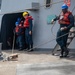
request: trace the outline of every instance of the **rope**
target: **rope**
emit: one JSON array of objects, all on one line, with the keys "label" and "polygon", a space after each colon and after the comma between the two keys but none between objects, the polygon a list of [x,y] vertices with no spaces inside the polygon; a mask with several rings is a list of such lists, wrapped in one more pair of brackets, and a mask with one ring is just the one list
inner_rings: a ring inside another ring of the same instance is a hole
[{"label": "rope", "polygon": [[73,7],[72,12],[74,11],[75,7],[74,5],[74,9]]},{"label": "rope", "polygon": [[49,40],[41,44],[37,45],[34,47],[28,50],[28,51],[32,51],[31,50],[43,45],[44,45],[55,40],[60,38],[69,34],[70,33],[67,33],[63,35],[58,37],[51,40]]},{"label": "rope", "polygon": [[15,39],[15,30],[14,32],[13,40],[12,51],[12,55],[14,53],[14,49]]},{"label": "rope", "polygon": [[51,28],[51,32],[56,38],[56,36],[53,32],[53,28],[55,25],[55,23],[54,23]]}]

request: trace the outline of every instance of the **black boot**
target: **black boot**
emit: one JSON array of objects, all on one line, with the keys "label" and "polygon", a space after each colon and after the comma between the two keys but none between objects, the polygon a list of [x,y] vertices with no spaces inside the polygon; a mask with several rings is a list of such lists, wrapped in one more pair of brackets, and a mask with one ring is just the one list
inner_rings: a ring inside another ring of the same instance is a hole
[{"label": "black boot", "polygon": [[24,48],[19,48],[19,51],[22,51],[23,49]]},{"label": "black boot", "polygon": [[30,48],[28,51],[29,52],[33,51],[33,43],[32,45],[31,43]]},{"label": "black boot", "polygon": [[31,44],[31,51],[33,51],[33,44]]},{"label": "black boot", "polygon": [[64,58],[63,57],[64,50],[62,48],[61,51],[60,58]]},{"label": "black boot", "polygon": [[30,49],[30,45],[28,43],[28,51]]},{"label": "black boot", "polygon": [[63,47],[61,47],[61,51],[60,58],[64,58],[63,57],[64,50]]},{"label": "black boot", "polygon": [[69,53],[69,51],[65,46],[64,48],[65,52],[64,57],[67,57]]}]

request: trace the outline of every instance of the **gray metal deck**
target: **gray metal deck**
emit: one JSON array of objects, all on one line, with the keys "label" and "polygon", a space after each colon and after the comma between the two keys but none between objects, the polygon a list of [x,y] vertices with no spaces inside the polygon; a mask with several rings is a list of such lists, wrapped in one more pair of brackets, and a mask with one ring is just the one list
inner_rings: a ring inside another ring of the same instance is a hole
[{"label": "gray metal deck", "polygon": [[61,62],[55,63],[57,62],[51,63],[53,62],[49,63],[45,63],[35,64],[18,64],[17,67],[17,74],[15,75],[75,75],[75,61],[73,62]]}]

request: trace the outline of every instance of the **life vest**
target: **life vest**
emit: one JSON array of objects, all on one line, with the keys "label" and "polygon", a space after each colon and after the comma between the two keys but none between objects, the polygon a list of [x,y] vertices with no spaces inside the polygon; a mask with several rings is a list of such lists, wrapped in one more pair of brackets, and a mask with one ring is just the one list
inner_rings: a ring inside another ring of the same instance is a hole
[{"label": "life vest", "polygon": [[28,16],[25,20],[24,23],[24,27],[29,27],[30,23],[29,24],[29,19],[33,20],[32,16]]},{"label": "life vest", "polygon": [[19,26],[16,26],[15,31],[17,34],[19,31]]},{"label": "life vest", "polygon": [[73,14],[69,11],[64,14],[63,11],[60,15],[59,20],[58,19],[59,24],[65,24],[69,25],[70,23],[70,21],[68,17],[70,14]]},{"label": "life vest", "polygon": [[16,26],[15,31],[17,35],[20,35],[24,33],[24,29],[21,25],[20,23],[19,26]]}]

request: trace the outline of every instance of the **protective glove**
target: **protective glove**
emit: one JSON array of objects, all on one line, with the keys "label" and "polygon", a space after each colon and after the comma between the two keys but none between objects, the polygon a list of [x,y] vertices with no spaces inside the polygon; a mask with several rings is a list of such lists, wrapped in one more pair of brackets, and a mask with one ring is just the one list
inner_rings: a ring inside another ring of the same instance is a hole
[{"label": "protective glove", "polygon": [[62,27],[60,30],[62,31],[67,30],[67,27]]},{"label": "protective glove", "polygon": [[54,22],[54,20],[52,18],[51,24],[55,23]]}]

